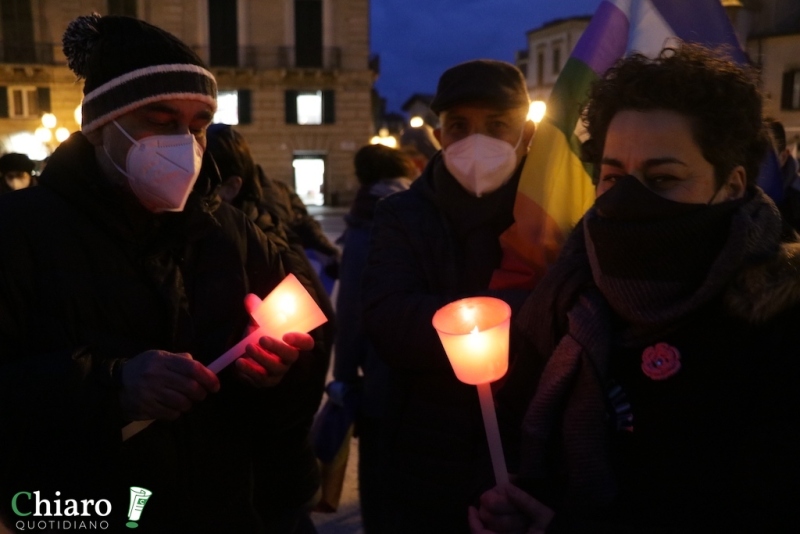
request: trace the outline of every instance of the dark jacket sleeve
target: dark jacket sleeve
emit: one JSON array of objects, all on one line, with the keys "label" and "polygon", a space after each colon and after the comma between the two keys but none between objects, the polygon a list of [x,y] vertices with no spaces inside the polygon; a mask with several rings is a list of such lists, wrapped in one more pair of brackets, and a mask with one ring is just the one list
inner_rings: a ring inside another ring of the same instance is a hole
[{"label": "dark jacket sleeve", "polygon": [[340,270],[339,285],[336,303],[338,326],[335,343],[336,351],[333,374],[334,379],[347,382],[355,381],[358,377],[359,369],[366,361],[368,350],[367,340],[362,323],[361,302],[361,281],[367,260],[369,237],[369,228],[350,228],[346,232]]},{"label": "dark jacket sleeve", "polygon": [[55,461],[63,466],[58,468],[77,477],[87,477],[87,470],[103,464],[118,447],[120,440],[120,429],[124,422],[120,415],[116,374],[120,360],[112,357],[100,347],[65,347],[61,350],[43,352],[32,343],[31,339],[48,339],[48,332],[67,326],[36,322],[40,314],[31,274],[34,262],[19,232],[11,232],[6,225],[0,239],[0,334],[0,513],[8,504],[8,493],[40,483],[37,489],[45,490],[49,477],[56,478],[54,474],[38,468],[46,457],[51,466]]}]

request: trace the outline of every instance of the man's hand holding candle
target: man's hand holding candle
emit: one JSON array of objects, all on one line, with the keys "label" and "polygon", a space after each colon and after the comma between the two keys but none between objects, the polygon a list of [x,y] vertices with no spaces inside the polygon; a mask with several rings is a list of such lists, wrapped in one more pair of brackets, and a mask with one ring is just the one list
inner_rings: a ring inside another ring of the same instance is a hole
[{"label": "man's hand holding candle", "polygon": [[[312,350],[314,346],[314,340],[310,335],[302,333],[286,333],[283,342],[272,337],[264,336],[259,339],[258,344],[251,344],[246,347],[245,354],[234,362],[234,373],[241,380],[255,387],[271,387],[278,384],[290,367],[299,358],[299,352]],[[256,295],[248,294],[244,301],[245,308],[250,315],[254,314],[262,302]],[[247,335],[259,328],[252,318],[246,333]]]},{"label": "man's hand holding candle", "polygon": [[208,392],[216,392],[219,388],[217,374],[235,361],[233,373],[241,380],[255,387],[270,387],[279,383],[290,367],[298,359],[300,351],[313,350],[314,339],[307,333],[326,322],[327,318],[307,291],[293,274],[288,274],[262,302],[256,295],[246,295],[244,304],[252,319],[248,335],[206,367],[192,360],[189,354],[176,355],[160,351],[144,353],[125,363],[122,368],[123,390],[120,396],[124,414],[133,421],[121,429],[122,441],[127,440],[151,424],[153,419],[173,420],[191,408],[193,403],[204,399]]},{"label": "man's hand holding candle", "polygon": [[272,387],[279,383],[292,364],[299,358],[299,352],[312,350],[314,346],[314,339],[308,334],[294,332],[285,334],[282,341],[268,336],[260,337],[258,344],[249,344],[245,351],[245,355],[236,360],[234,364],[234,374],[243,381],[255,387]]},{"label": "man's hand holding candle", "polygon": [[202,401],[208,394],[218,391],[220,386],[217,376],[203,365],[195,360],[187,353],[174,353],[158,350],[150,350],[142,353],[124,363],[121,370],[122,386],[119,395],[123,415],[130,420],[144,420],[148,419],[175,420],[181,413],[189,411],[194,403]]}]

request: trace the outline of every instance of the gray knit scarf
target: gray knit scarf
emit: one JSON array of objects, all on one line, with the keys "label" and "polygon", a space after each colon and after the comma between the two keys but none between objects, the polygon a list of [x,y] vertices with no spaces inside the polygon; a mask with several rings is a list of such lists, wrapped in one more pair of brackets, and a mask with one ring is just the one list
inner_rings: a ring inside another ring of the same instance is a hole
[{"label": "gray knit scarf", "polygon": [[[711,266],[705,280],[695,292],[679,302],[672,302],[661,309],[641,309],[641,303],[654,301],[646,295],[659,288],[645,279],[609,279],[601,269],[586,228],[588,221],[597,216],[596,208],[591,208],[570,236],[557,262],[532,293],[518,315],[515,322],[539,355],[550,355],[542,373],[534,396],[523,419],[520,475],[537,480],[551,479],[557,471],[566,487],[562,503],[563,508],[586,512],[608,505],[616,494],[616,485],[609,458],[609,429],[606,402],[608,364],[612,335],[622,335],[639,340],[648,335],[662,335],[678,320],[720,294],[742,268],[772,257],[780,246],[781,220],[776,207],[758,188],[748,192],[748,199],[732,214],[727,241]],[[627,332],[612,332],[611,319],[614,312],[628,325]],[[557,466],[549,462],[558,443]],[[680,261],[680,258],[665,258],[665,261]]]}]

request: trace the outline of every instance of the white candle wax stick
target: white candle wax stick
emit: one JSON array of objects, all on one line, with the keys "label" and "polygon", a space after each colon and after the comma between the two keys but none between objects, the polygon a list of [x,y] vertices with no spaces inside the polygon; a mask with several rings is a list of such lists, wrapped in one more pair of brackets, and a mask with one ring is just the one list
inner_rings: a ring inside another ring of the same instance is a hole
[{"label": "white candle wax stick", "polygon": [[500,437],[491,388],[489,383],[477,384],[481,409],[494,472],[497,486],[509,483],[509,479]]},{"label": "white candle wax stick", "polygon": [[122,441],[127,441],[129,438],[143,430],[155,420],[143,420],[141,421],[134,421],[122,428]]},{"label": "white candle wax stick", "polygon": [[[208,369],[217,374],[234,361],[244,354],[247,345],[252,343],[255,344],[264,335],[263,330],[259,328],[240,341],[221,356],[208,365]],[[122,441],[126,441],[131,437],[148,427],[155,420],[145,420],[141,421],[134,421],[122,428]]]},{"label": "white candle wax stick", "polygon": [[256,344],[261,337],[265,335],[263,329],[259,328],[252,332],[227,351],[221,356],[208,365],[208,369],[217,374],[245,353],[246,346],[249,344]]}]

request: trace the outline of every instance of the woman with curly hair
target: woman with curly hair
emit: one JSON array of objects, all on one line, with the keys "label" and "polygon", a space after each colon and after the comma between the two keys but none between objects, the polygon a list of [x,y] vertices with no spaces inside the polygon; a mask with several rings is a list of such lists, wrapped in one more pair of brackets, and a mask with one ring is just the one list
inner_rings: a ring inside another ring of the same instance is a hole
[{"label": "woman with curly hair", "polygon": [[591,138],[588,148],[598,178],[596,202],[574,229],[557,263],[530,296],[515,322],[527,343],[499,398],[517,419],[520,443],[516,485],[495,488],[482,495],[480,509],[469,511],[473,532],[783,532],[797,526],[800,462],[800,337],[796,326],[800,320],[800,243],[782,231],[781,214],[754,182],[769,143],[762,119],[762,97],[752,74],[718,53],[693,44],[679,44],[652,60],[638,54],[622,60],[592,87],[583,118]]}]

